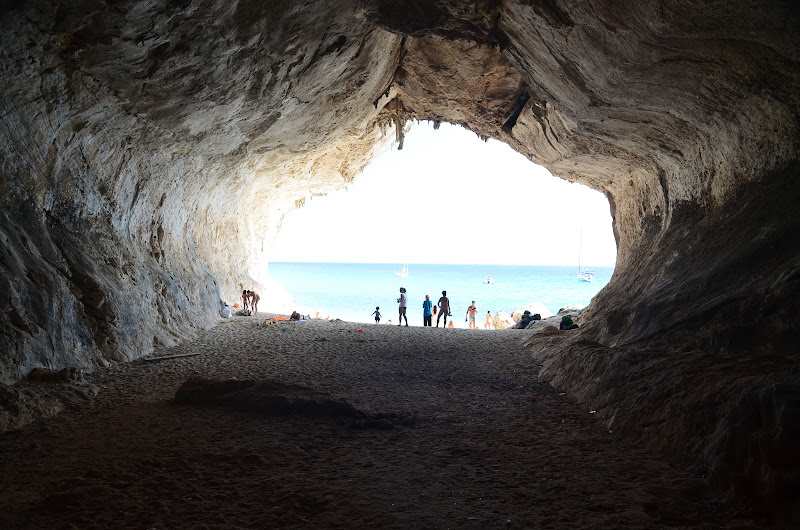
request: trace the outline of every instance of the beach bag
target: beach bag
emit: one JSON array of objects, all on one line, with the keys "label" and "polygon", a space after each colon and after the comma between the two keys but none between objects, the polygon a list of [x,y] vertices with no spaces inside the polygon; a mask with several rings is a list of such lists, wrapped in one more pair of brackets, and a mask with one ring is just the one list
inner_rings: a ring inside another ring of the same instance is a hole
[{"label": "beach bag", "polygon": [[220,311],[220,315],[224,318],[232,318],[231,311],[229,308],[226,308]]}]

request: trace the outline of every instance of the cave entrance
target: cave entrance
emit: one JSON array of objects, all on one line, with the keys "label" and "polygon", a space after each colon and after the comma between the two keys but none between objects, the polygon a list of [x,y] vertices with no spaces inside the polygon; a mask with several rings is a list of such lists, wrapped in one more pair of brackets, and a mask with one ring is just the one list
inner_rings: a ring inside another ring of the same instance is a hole
[{"label": "cave entrance", "polygon": [[[400,285],[408,289],[410,306],[416,308],[427,293],[435,303],[445,289],[453,300],[456,324],[465,328],[463,311],[474,299],[482,316],[502,310],[510,313],[530,303],[541,303],[553,314],[566,305],[584,306],[609,281],[617,257],[608,202],[604,195],[589,188],[559,179],[501,142],[490,140],[485,142],[469,130],[445,123],[436,131],[431,123],[417,123],[407,132],[403,150],[391,150],[375,160],[348,188],[320,197],[307,197],[303,207],[287,213],[268,257],[271,276],[288,288],[301,312],[370,323],[375,307],[381,307],[382,321],[396,320],[396,296]],[[591,283],[578,279],[579,268],[595,270]],[[407,264],[408,276],[401,274]]]}]

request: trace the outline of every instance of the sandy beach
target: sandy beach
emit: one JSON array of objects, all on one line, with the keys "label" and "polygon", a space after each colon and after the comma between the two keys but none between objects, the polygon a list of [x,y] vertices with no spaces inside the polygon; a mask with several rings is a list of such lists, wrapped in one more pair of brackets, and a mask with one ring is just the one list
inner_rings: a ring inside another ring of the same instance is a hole
[{"label": "sandy beach", "polygon": [[[101,370],[76,383],[37,383],[66,393],[70,385],[81,385],[97,395],[72,402],[58,415],[0,436],[0,526],[7,528],[611,528],[717,528],[741,524],[719,500],[708,495],[702,476],[647,452],[637,442],[607,431],[585,407],[538,377],[539,366],[522,345],[530,335],[526,330],[486,331],[367,325],[333,321],[256,325],[260,319],[241,317],[225,321],[179,347],[158,349],[153,356],[201,354],[156,362],[138,361]],[[174,403],[175,392],[190,376],[210,379],[272,381],[302,385],[348,403],[371,417],[403,418],[377,428],[359,428],[333,417],[265,414],[261,409]]]}]

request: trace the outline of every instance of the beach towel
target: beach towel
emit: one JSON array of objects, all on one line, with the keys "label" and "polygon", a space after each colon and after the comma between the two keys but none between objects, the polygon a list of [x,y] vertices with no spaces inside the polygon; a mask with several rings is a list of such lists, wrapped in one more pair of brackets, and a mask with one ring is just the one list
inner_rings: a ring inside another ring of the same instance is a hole
[{"label": "beach towel", "polygon": [[276,316],[264,320],[264,323],[275,323],[279,322],[288,321],[290,317],[286,316]]}]

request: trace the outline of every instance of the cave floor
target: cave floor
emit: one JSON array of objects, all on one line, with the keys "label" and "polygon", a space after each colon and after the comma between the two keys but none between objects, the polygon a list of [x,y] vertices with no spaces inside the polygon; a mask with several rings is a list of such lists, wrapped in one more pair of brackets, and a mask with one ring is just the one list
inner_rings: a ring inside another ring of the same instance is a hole
[{"label": "cave floor", "polygon": [[[538,364],[521,345],[527,336],[525,330],[493,331],[450,330],[366,325],[322,321],[256,327],[255,320],[241,317],[223,323],[179,347],[158,349],[154,356],[200,352],[200,356],[153,362],[136,361],[87,374],[85,385],[96,387],[97,395],[49,419],[0,436],[0,526],[7,528],[220,528],[361,527],[384,528],[637,528],[750,526],[708,493],[703,480],[682,466],[651,455],[635,441],[606,431],[587,408],[538,378]],[[304,385],[346,400],[364,411],[394,413],[416,417],[415,425],[398,425],[393,429],[356,429],[331,419],[298,416],[276,417],[241,410],[175,404],[171,399],[185,379],[198,375],[218,379],[269,379]]]}]

